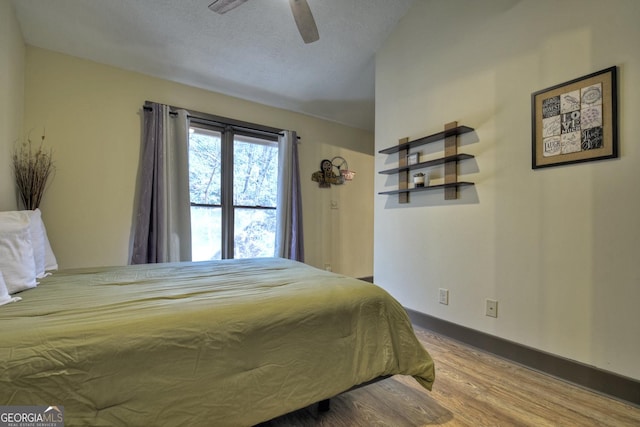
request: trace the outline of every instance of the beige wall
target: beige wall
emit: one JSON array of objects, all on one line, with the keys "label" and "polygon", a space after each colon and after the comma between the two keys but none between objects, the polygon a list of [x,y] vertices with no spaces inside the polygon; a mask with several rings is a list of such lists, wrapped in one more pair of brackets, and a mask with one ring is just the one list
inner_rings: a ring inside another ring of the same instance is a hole
[{"label": "beige wall", "polygon": [[[307,263],[323,268],[330,263],[335,271],[358,277],[372,275],[373,215],[373,137],[372,133],[163,80],[28,46],[26,60],[25,129],[46,128],[47,141],[53,147],[57,173],[43,201],[42,210],[52,244],[62,268],[102,265],[122,265],[127,263],[140,144],[140,109],[145,99],[269,126],[296,130],[302,138],[300,148],[306,258]],[[310,178],[322,159],[338,155],[348,159],[350,167],[358,172],[356,180],[347,185],[326,190],[317,188]],[[338,201],[338,210],[330,210],[330,200]]]},{"label": "beige wall", "polygon": [[10,161],[15,143],[21,141],[22,135],[22,130],[24,87],[24,64],[25,48],[19,26],[17,22],[13,8],[9,0],[0,0],[0,210],[16,210],[16,200],[15,187]]},{"label": "beige wall", "polygon": [[[640,91],[637,86],[640,79],[640,2],[633,0],[423,0],[415,4],[376,57],[376,152],[407,136],[413,139],[440,131],[444,123],[456,120],[477,130],[474,135],[464,135],[462,151],[477,156],[459,166],[464,178],[477,184],[463,191],[461,200],[445,203],[442,192],[436,191],[414,196],[410,205],[398,205],[395,198],[375,195],[374,274],[377,282],[394,294],[405,306],[433,316],[639,380],[640,326],[640,278],[638,267],[640,248],[640,144]],[[620,159],[537,170],[531,169],[531,93],[615,65],[619,66],[619,125]],[[498,319],[484,316],[485,298],[498,299]],[[394,186],[393,178],[375,175],[375,192]],[[450,289],[450,305],[438,305],[438,288]],[[376,154],[376,170],[390,167],[386,156]]]}]

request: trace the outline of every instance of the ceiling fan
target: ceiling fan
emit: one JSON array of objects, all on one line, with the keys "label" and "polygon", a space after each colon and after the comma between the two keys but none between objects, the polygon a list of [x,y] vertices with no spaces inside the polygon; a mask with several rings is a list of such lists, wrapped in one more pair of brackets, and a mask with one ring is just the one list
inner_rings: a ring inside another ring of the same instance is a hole
[{"label": "ceiling fan", "polygon": [[[290,5],[293,16],[301,36],[305,43],[311,43],[316,41],[319,39],[319,35],[317,27],[311,11],[307,2],[307,0],[289,0]],[[239,6],[248,0],[216,0],[207,7],[218,14],[223,14]]]}]

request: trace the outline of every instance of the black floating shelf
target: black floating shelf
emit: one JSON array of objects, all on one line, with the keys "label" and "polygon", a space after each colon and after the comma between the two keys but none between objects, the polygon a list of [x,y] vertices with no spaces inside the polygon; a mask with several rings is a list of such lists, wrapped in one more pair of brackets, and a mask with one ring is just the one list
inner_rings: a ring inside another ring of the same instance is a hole
[{"label": "black floating shelf", "polygon": [[379,174],[387,174],[389,175],[411,170],[425,168],[440,165],[449,162],[454,161],[458,161],[472,158],[475,156],[471,155],[462,153],[455,155],[436,159],[396,168],[380,171],[379,170]]},{"label": "black floating shelf", "polygon": [[475,185],[471,182],[457,182],[455,183],[444,184],[436,185],[432,185],[424,187],[417,187],[405,189],[395,190],[380,192],[377,194],[384,195],[391,195],[395,194],[417,192],[434,190],[448,188],[454,188]]},{"label": "black floating shelf", "polygon": [[391,154],[399,152],[401,150],[408,149],[429,143],[435,142],[443,139],[450,136],[455,136],[474,131],[474,129],[470,127],[466,126],[459,126],[454,128],[431,135],[412,141],[401,144],[379,151],[379,153],[384,154]]}]

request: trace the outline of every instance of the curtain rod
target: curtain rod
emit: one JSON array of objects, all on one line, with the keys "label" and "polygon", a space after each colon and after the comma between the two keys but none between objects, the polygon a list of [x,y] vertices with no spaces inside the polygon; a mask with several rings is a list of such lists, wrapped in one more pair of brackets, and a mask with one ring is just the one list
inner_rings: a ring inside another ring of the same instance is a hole
[{"label": "curtain rod", "polygon": [[[206,121],[214,122],[218,124],[226,126],[227,125],[252,131],[263,132],[278,135],[284,135],[284,131],[265,126],[261,128],[256,128],[249,126],[249,123],[212,115],[206,113],[196,112],[186,109],[184,109],[188,113],[188,117]],[[169,114],[176,117],[177,113],[173,110],[183,109],[184,108],[169,106],[170,110]],[[148,111],[153,111],[152,106],[146,105],[151,102],[146,100],[143,110]],[[301,136],[296,135],[298,141],[301,140]]]}]

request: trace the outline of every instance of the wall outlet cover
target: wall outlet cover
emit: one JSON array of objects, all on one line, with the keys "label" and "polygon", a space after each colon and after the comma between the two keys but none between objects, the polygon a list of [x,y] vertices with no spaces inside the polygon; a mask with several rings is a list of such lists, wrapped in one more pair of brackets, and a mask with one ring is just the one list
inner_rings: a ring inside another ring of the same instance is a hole
[{"label": "wall outlet cover", "polygon": [[444,305],[448,305],[449,301],[449,289],[439,288],[439,303]]},{"label": "wall outlet cover", "polygon": [[487,316],[497,318],[498,316],[498,300],[486,299],[485,314]]}]

